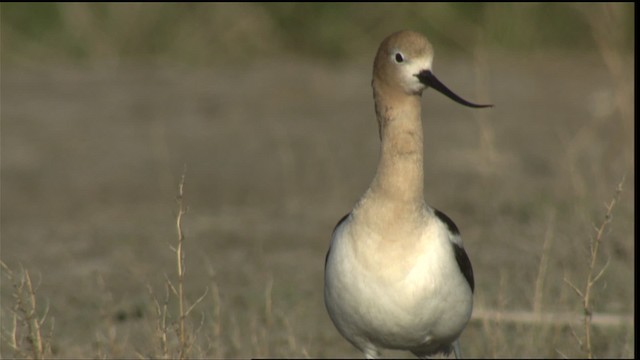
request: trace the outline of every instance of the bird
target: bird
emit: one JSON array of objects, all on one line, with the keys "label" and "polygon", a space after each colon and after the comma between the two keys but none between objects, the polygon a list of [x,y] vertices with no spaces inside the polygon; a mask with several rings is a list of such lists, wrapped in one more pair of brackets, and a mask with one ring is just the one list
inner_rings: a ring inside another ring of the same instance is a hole
[{"label": "bird", "polygon": [[372,86],[380,140],[380,155],[375,175],[368,188],[350,211],[335,226],[325,261],[324,297],[326,309],[337,330],[368,359],[378,358],[382,349],[406,350],[423,359],[440,353],[449,356],[452,350],[457,359],[462,357],[458,338],[471,317],[473,304],[474,278],[470,259],[464,248],[459,229],[446,214],[426,204],[424,199],[423,130],[421,115],[421,95],[425,89],[432,88],[460,104],[475,108],[492,107],[468,102],[450,90],[436,78],[432,71],[434,53],[431,43],[420,33],[408,29],[391,34],[381,42],[374,60]]}]

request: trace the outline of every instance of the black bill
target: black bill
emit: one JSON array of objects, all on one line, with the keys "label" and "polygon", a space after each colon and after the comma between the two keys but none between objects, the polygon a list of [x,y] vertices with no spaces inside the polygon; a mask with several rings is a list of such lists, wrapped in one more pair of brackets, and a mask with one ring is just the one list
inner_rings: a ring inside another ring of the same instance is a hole
[{"label": "black bill", "polygon": [[477,108],[482,108],[491,107],[494,105],[481,105],[475,104],[465,100],[453,92],[437,79],[433,73],[429,70],[422,70],[419,74],[415,75],[425,86],[430,87],[436,90],[444,95],[460,104],[470,107]]}]

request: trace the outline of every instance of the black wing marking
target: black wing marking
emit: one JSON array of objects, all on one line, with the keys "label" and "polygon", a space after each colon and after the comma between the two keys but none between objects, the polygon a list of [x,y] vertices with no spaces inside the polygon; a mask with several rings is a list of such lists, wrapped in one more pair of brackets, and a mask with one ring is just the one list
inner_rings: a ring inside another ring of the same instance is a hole
[{"label": "black wing marking", "polygon": [[[455,258],[457,262],[461,272],[464,276],[469,284],[472,291],[474,291],[474,279],[472,266],[469,258],[466,252],[462,246],[454,242],[450,242],[453,246]],[[449,231],[453,236],[459,236],[460,234],[458,227],[455,224],[447,215],[440,211],[434,208],[435,215],[445,224],[446,224]]]},{"label": "black wing marking", "polygon": [[[351,213],[349,212],[341,218],[335,226],[332,232],[332,237],[334,232],[335,234],[336,229],[344,222]],[[331,250],[331,246],[330,246],[325,257],[325,269],[328,258],[329,254]]]},{"label": "black wing marking", "polygon": [[440,211],[436,209],[434,209],[435,214],[441,221],[447,225],[449,231],[454,235],[460,235],[459,229],[456,225],[447,215]]},{"label": "black wing marking", "polygon": [[452,242],[453,247],[456,260],[461,271],[464,276],[469,284],[473,294],[474,291],[474,279],[472,266],[469,258],[464,248],[455,243]]}]

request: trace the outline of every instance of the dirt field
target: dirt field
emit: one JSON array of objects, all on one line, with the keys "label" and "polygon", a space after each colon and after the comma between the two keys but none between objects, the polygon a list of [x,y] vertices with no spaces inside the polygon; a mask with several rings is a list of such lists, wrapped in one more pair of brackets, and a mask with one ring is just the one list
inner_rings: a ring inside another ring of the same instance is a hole
[{"label": "dirt field", "polygon": [[[41,68],[3,66],[1,77],[1,260],[15,271],[28,268],[35,283],[40,314],[49,305],[44,334],[55,320],[51,344],[54,357],[156,357],[161,355],[155,328],[157,317],[147,286],[162,300],[165,275],[175,282],[175,226],[177,183],[186,164],[186,292],[191,303],[208,291],[187,320],[196,333],[193,357],[295,356],[326,357],[361,356],[334,328],[323,305],[323,263],[333,226],[364,192],[375,171],[379,146],[370,87],[370,62],[327,65],[299,60],[275,59],[253,65],[195,69],[164,65],[106,65],[83,68],[59,66]],[[474,267],[476,286],[474,310],[569,312],[581,318],[581,300],[562,279],[583,287],[588,271],[588,245],[624,175],[623,190],[602,244],[596,272],[609,260],[608,268],[593,290],[594,312],[632,317],[634,309],[634,146],[633,65],[628,58],[619,78],[614,78],[599,56],[565,56],[516,57],[489,53],[482,61],[438,54],[434,71],[445,84],[468,100],[496,104],[491,110],[473,110],[460,106],[431,90],[424,93],[426,201],[455,219]],[[584,357],[569,325],[508,322],[497,318],[472,320],[462,336],[463,352],[468,357]],[[633,326],[594,326],[594,353],[600,357],[632,357],[635,348]],[[16,355],[6,342],[12,326],[13,285],[2,277],[2,358]],[[580,322],[571,324],[578,337],[584,336]],[[168,305],[175,321],[175,298]]]}]

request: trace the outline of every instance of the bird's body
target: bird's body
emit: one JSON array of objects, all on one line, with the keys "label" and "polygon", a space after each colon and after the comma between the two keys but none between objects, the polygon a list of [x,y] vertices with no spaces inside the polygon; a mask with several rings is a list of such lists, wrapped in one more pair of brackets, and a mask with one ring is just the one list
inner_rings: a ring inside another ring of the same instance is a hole
[{"label": "bird's body", "polygon": [[[346,220],[336,230],[328,261],[327,280],[332,290],[328,294],[331,300],[327,301],[329,311],[340,332],[367,355],[377,356],[378,348],[410,350],[418,354],[429,354],[441,351],[448,352],[451,344],[460,334],[472,312],[472,290],[456,263],[454,250],[445,224],[426,208],[422,219],[423,229],[408,226],[403,229],[392,226],[381,232],[358,225],[356,219]],[[388,259],[397,259],[392,264]],[[368,241],[358,241],[359,237]]]},{"label": "bird's body", "polygon": [[431,46],[423,36],[414,32],[404,31],[393,34],[382,42],[374,63],[373,85],[375,105],[381,140],[381,154],[376,174],[370,186],[351,212],[340,221],[334,230],[325,266],[325,301],[330,317],[341,334],[369,358],[377,357],[382,348],[409,350],[421,358],[440,352],[449,353],[471,316],[474,283],[470,262],[455,224],[443,213],[428,206],[424,201],[423,144],[420,97],[423,90],[429,85],[458,101],[457,95],[452,95],[430,72],[433,55]]}]

